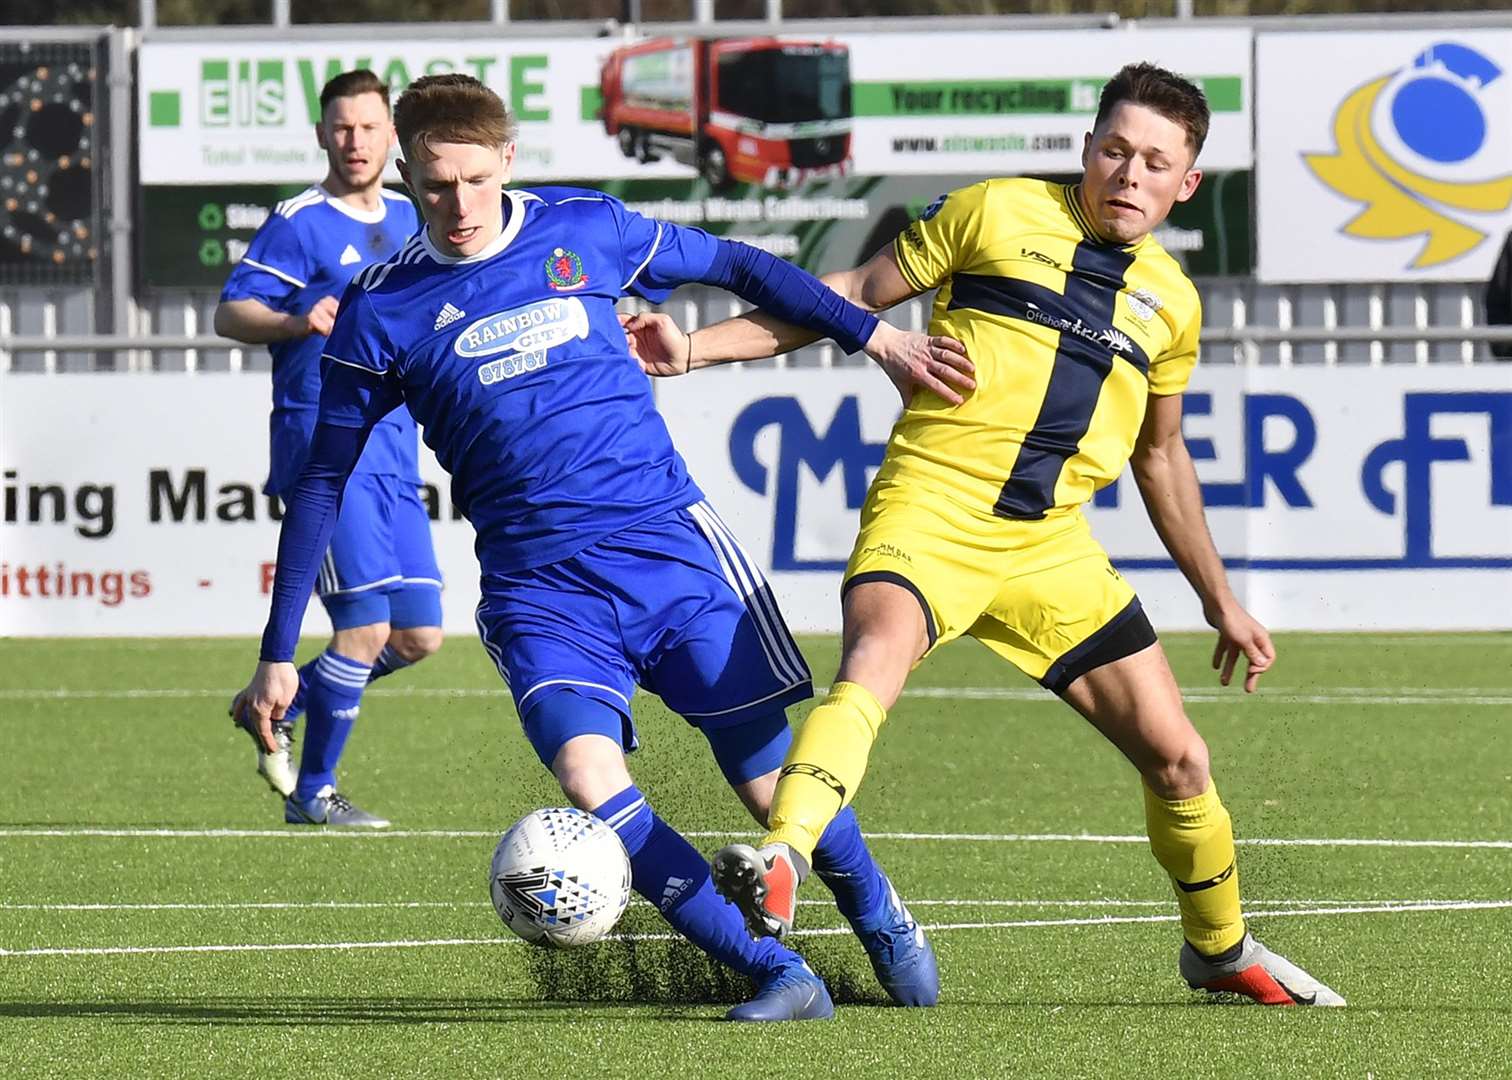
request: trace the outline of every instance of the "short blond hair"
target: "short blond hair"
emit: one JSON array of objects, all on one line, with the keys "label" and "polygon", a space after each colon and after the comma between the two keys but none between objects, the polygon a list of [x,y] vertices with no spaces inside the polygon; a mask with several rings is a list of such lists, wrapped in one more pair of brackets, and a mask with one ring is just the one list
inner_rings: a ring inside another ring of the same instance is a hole
[{"label": "short blond hair", "polygon": [[400,142],[407,156],[422,152],[431,157],[430,146],[434,143],[461,143],[500,148],[516,140],[517,125],[513,115],[497,94],[474,77],[452,73],[422,77],[414,81],[399,98],[394,110],[394,122]]}]

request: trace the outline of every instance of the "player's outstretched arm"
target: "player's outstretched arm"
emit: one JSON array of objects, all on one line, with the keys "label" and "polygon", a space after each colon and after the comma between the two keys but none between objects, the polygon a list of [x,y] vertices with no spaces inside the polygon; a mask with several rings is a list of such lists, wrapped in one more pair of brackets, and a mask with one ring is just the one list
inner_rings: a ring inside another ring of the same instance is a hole
[{"label": "player's outstretched arm", "polygon": [[337,297],[327,296],[318,301],[310,310],[302,314],[287,314],[274,310],[258,300],[249,298],[223,301],[216,308],[213,321],[216,334],[249,344],[266,344],[303,337],[312,334],[328,335],[331,331],[339,304]]},{"label": "player's outstretched arm", "polygon": [[283,716],[297,690],[298,676],[292,664],[303,616],[339,513],[342,493],[374,425],[398,403],[397,389],[379,373],[334,363],[322,381],[321,408],[306,461],[289,499],[280,532],[270,614],[263,636],[258,666],[242,696],[255,721],[265,747],[276,752],[270,722]]},{"label": "player's outstretched arm", "polygon": [[1267,630],[1244,609],[1233,593],[1206,522],[1199,482],[1181,431],[1182,397],[1178,394],[1149,397],[1149,408],[1131,459],[1131,467],[1152,522],[1164,546],[1201,599],[1206,620],[1219,632],[1212,663],[1224,685],[1228,685],[1241,653],[1247,661],[1244,689],[1253,693],[1260,676],[1274,664],[1276,652]]},{"label": "player's outstretched arm", "polygon": [[915,294],[900,272],[891,250],[887,248],[861,267],[830,274],[819,280],[766,254],[740,246],[732,269],[713,281],[770,310],[752,312],[685,335],[664,315],[639,315],[624,321],[643,369],[653,376],[679,375],[714,364],[754,360],[782,354],[829,335],[844,347],[862,347],[884,370],[907,404],[915,388],[929,389],[951,404],[959,404],[964,393],[974,389],[973,368],[963,346],[952,338],[901,331],[869,316]]}]

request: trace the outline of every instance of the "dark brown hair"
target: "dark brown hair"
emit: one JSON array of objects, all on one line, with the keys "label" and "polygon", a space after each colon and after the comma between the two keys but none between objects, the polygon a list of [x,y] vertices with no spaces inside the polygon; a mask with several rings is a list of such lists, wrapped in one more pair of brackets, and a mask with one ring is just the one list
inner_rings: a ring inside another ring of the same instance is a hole
[{"label": "dark brown hair", "polygon": [[324,86],[319,97],[322,117],[331,101],[340,98],[354,97],[368,93],[377,93],[382,100],[386,109],[389,107],[389,86],[370,69],[362,68],[340,73],[329,80]]},{"label": "dark brown hair", "polygon": [[400,97],[393,113],[399,140],[407,156],[421,150],[428,152],[431,143],[463,143],[499,148],[516,139],[517,129],[514,117],[497,94],[472,76],[453,73],[423,77],[414,81]]},{"label": "dark brown hair", "polygon": [[1124,102],[1143,106],[1180,125],[1186,132],[1194,160],[1201,151],[1209,129],[1210,110],[1202,90],[1192,82],[1168,70],[1146,62],[1125,65],[1103,88],[1093,128],[1099,127],[1117,105]]}]

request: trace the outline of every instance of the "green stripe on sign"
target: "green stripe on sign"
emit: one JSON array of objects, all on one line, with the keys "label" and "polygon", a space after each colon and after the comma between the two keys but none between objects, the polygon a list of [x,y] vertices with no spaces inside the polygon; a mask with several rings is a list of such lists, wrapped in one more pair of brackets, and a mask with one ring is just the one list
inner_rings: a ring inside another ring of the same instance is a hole
[{"label": "green stripe on sign", "polygon": [[1215,113],[1240,112],[1243,104],[1243,80],[1237,76],[1194,77],[1207,98],[1210,110]]},{"label": "green stripe on sign", "polygon": [[858,83],[853,88],[854,109],[857,116],[927,116],[1060,114],[1094,112],[1101,83],[1094,80],[1074,79],[983,80]]},{"label": "green stripe on sign", "polygon": [[[853,85],[853,110],[857,117],[920,116],[974,116],[1094,114],[1105,78],[1065,78],[1059,79],[909,81],[905,82],[858,82]],[[1195,79],[1205,88],[1213,112],[1239,112],[1242,104],[1242,80],[1236,76],[1210,76]]]},{"label": "green stripe on sign", "polygon": [[181,122],[181,100],[180,93],[176,91],[154,91],[149,93],[149,127],[178,127]]},{"label": "green stripe on sign", "polygon": [[602,95],[599,86],[581,86],[580,91],[580,119],[585,122],[595,122],[599,117],[602,104]]}]

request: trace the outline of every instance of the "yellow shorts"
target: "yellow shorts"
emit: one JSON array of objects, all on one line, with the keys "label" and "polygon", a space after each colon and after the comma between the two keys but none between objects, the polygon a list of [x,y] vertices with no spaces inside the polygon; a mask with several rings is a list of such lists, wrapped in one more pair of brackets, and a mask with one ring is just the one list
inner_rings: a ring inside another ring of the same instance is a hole
[{"label": "yellow shorts", "polygon": [[1035,679],[1058,692],[1091,666],[1135,652],[1156,640],[1133,589],[1113,567],[1080,511],[1032,523],[971,516],[947,500],[918,494],[884,482],[874,484],[863,509],[860,531],[846,570],[842,592],[865,581],[891,581],[912,591],[925,611],[931,650],[963,634],[973,637]]}]

